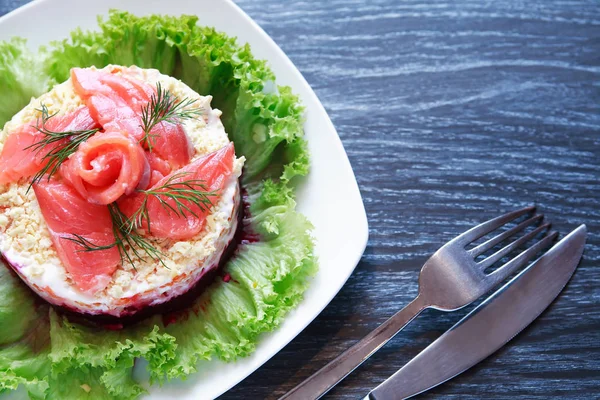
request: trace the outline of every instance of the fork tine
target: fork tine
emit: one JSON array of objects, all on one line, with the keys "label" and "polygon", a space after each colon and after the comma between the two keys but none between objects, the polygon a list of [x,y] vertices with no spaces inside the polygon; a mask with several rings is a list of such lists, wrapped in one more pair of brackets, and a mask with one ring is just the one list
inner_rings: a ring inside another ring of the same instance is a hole
[{"label": "fork tine", "polygon": [[492,286],[502,281],[517,269],[525,265],[539,252],[551,246],[558,235],[558,231],[551,231],[542,239],[521,253],[516,257],[497,269],[486,277],[491,280],[488,281]]},{"label": "fork tine", "polygon": [[483,243],[468,251],[469,254],[474,258],[475,258],[505,240],[513,236],[524,229],[528,226],[534,224],[543,219],[543,214],[539,214],[523,222],[509,230],[506,231]]},{"label": "fork tine", "polygon": [[524,235],[518,239],[494,253],[477,264],[481,269],[482,271],[491,266],[498,261],[511,252],[517,249],[521,246],[526,243],[537,235],[544,230],[549,228],[551,225],[549,222],[540,226],[534,230]]},{"label": "fork tine", "polygon": [[457,237],[451,241],[459,243],[465,246],[498,228],[511,221],[521,216],[534,211],[536,206],[530,206],[519,210],[511,212],[485,222],[470,229]]}]

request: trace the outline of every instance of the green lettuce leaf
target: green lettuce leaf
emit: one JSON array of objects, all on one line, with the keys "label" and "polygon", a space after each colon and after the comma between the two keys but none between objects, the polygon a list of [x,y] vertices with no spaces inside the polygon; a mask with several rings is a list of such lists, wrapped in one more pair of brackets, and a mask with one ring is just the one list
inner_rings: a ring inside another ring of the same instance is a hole
[{"label": "green lettuce leaf", "polygon": [[38,57],[28,50],[25,39],[15,38],[7,42],[0,42],[0,127],[3,127],[6,122],[16,113],[28,103],[32,97],[36,97],[49,90],[52,83],[44,69],[43,57]]},{"label": "green lettuce leaf", "polygon": [[131,395],[133,389],[128,385],[123,387],[123,394],[119,395],[112,395],[102,381],[102,377],[106,372],[101,368],[84,365],[71,368],[63,372],[62,374],[49,377],[49,387],[46,398],[50,400],[103,400],[132,399],[142,393],[141,391]]},{"label": "green lettuce leaf", "polygon": [[232,279],[227,282],[220,280],[214,283],[196,302],[184,323],[168,325],[167,331],[177,339],[178,347],[175,359],[163,369],[167,378],[183,378],[195,371],[198,360],[209,360],[214,356],[227,361],[250,354],[255,348],[258,334],[271,330],[279,324],[284,315],[300,301],[308,283],[308,277],[315,272],[316,265],[312,252],[313,241],[308,231],[312,227],[304,217],[285,206],[269,207],[244,221],[261,227],[267,221],[271,229],[264,229],[263,241],[239,245],[239,254],[230,261],[225,269]]},{"label": "green lettuce leaf", "polygon": [[46,311],[43,307],[38,306],[34,297],[28,287],[24,285],[16,275],[0,260],[0,320],[2,324],[2,329],[0,329],[0,346],[12,343],[21,339],[29,330],[32,325],[40,316],[40,312]]},{"label": "green lettuce leaf", "polygon": [[100,335],[97,328],[92,328],[73,323],[66,318],[50,312],[52,348],[49,356],[51,360],[54,374],[61,374],[78,366],[87,366],[91,368],[100,368],[107,372],[100,378],[110,394],[124,396],[122,382],[129,382],[128,387],[131,393],[123,398],[133,398],[144,390],[132,380],[132,369],[136,358],[143,357],[148,360],[150,374],[158,378],[158,371],[162,371],[167,363],[174,358],[177,347],[174,337],[165,332],[159,331],[162,324],[158,317],[150,319],[127,329],[112,331],[104,331]]},{"label": "green lettuce leaf", "polygon": [[31,399],[44,399],[49,386],[47,381],[47,377],[50,371],[50,363],[48,357],[49,344],[47,326],[41,321],[38,329],[34,331],[23,340],[8,347],[0,349],[0,393],[11,390],[15,390],[21,385],[25,388]]},{"label": "green lettuce leaf", "polygon": [[82,67],[98,66],[99,68],[108,65],[108,56],[104,47],[102,35],[98,32],[84,32],[80,28],[71,33],[70,41],[66,40],[60,43],[60,50],[58,50],[58,43],[53,48],[52,53],[47,56],[43,61],[46,74],[54,81],[59,82],[64,82],[70,77],[70,69],[77,66]]},{"label": "green lettuce leaf", "polygon": [[44,399],[48,388],[47,376],[50,371],[50,363],[48,357],[50,348],[49,323],[47,316],[49,307],[44,304],[37,304],[37,300],[23,283],[1,261],[0,264],[0,393],[17,389],[20,385],[24,387],[32,399]]},{"label": "green lettuce leaf", "polygon": [[[0,94],[0,103],[12,101],[13,109],[6,112],[5,120],[29,102],[29,96],[41,93],[49,83],[68,80],[70,68],[115,64],[154,68],[179,79],[201,94],[213,96],[213,106],[223,111],[222,120],[238,154],[247,157],[243,177],[250,204],[250,215],[245,216],[244,225],[261,237],[259,241],[240,245],[236,254],[224,268],[231,277],[229,281],[217,280],[174,322],[165,326],[160,318],[152,318],[120,331],[97,330],[75,323],[45,307],[20,320],[21,309],[35,309],[35,302],[29,291],[11,274],[0,282],[0,327],[11,325],[9,330],[0,330],[0,393],[23,384],[32,398],[63,399],[134,399],[145,392],[142,385],[133,378],[133,366],[136,358],[145,358],[151,381],[160,383],[173,378],[183,379],[197,370],[198,363],[215,357],[228,361],[248,355],[255,349],[261,333],[275,329],[289,310],[297,305],[317,267],[313,251],[312,225],[295,210],[294,177],[308,174],[309,161],[307,146],[303,136],[303,109],[289,87],[275,86],[275,78],[265,62],[254,58],[249,47],[211,28],[197,26],[197,17],[137,16],[113,10],[107,20],[99,20],[100,30],[94,32],[74,31],[69,39],[51,44],[35,58],[25,51],[23,41],[0,43],[0,54],[10,48],[17,65],[29,65],[36,74],[36,83],[28,86],[20,74],[11,87],[19,96]],[[30,338],[39,336],[45,339],[41,348],[32,347]],[[37,325],[36,334],[32,336],[31,325]]]}]

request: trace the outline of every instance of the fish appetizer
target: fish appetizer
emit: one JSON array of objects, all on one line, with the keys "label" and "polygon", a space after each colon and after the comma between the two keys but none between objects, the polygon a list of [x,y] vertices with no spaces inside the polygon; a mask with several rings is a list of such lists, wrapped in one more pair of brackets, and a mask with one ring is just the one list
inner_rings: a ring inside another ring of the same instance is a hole
[{"label": "fish appetizer", "polygon": [[30,288],[49,303],[77,313],[118,317],[131,316],[146,308],[166,303],[188,292],[207,274],[217,268],[236,231],[240,201],[239,179],[244,161],[243,157],[237,158],[220,119],[221,112],[210,107],[211,96],[201,96],[180,81],[150,69],[110,65],[104,68],[72,68],[69,79],[31,102],[8,122],[0,134],[0,250],[7,262]]},{"label": "fish appetizer", "polygon": [[305,109],[291,87],[279,85],[267,61],[255,58],[249,44],[200,23],[197,15],[137,15],[114,9],[98,19],[98,27],[74,29],[69,36],[33,49],[24,37],[0,42],[0,396],[25,393],[34,400],[133,400],[154,391],[154,385],[185,379],[200,382],[216,360],[231,363],[254,352],[263,338],[282,324],[288,313],[300,303],[318,268],[312,224],[297,208],[297,189],[310,169],[309,145],[304,136]]}]

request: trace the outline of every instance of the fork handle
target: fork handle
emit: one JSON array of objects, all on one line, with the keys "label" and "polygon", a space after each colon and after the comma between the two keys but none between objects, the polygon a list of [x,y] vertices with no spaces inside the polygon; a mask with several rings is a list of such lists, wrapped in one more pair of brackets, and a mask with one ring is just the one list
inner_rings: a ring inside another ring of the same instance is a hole
[{"label": "fork handle", "polygon": [[414,300],[354,345],[283,396],[278,400],[295,400],[318,399],[326,393],[384,345],[427,307],[422,300],[422,296],[417,296]]}]

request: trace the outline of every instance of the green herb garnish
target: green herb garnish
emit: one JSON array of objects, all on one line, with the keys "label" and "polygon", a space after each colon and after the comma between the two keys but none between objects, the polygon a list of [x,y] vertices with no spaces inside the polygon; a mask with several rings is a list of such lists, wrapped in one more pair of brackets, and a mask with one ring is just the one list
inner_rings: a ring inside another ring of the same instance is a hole
[{"label": "green herb garnish", "polygon": [[[172,212],[178,217],[185,218],[190,214],[198,219],[198,215],[189,207],[194,206],[198,207],[202,211],[206,211],[213,205],[210,199],[218,194],[214,191],[208,191],[203,180],[194,179],[184,180],[180,182],[175,182],[175,180],[189,174],[188,172],[181,172],[173,174],[163,185],[147,190],[140,190],[145,196],[141,206],[132,216],[131,218],[136,226],[142,226],[145,219],[149,234],[150,232],[150,219],[147,207],[148,198],[152,196],[158,200],[162,207],[164,207],[167,211]],[[169,200],[173,200],[174,204],[170,204]]]},{"label": "green herb garnish", "polygon": [[129,248],[137,259],[142,260],[143,252],[154,260],[160,262],[163,266],[167,267],[161,257],[162,252],[158,249],[149,241],[137,232],[138,226],[122,212],[116,203],[111,203],[108,206],[113,225],[114,242],[108,245],[100,246],[77,234],[73,234],[74,237],[63,237],[66,239],[76,243],[82,247],[82,251],[89,252],[93,251],[106,250],[117,247],[123,264],[126,260],[135,268],[134,262],[127,249]]},{"label": "green herb garnish", "polygon": [[[113,225],[114,242],[105,246],[96,245],[80,235],[75,234],[71,237],[65,237],[81,246],[84,252],[106,250],[117,246],[122,262],[128,261],[135,268],[134,261],[128,253],[127,248],[131,249],[136,259],[141,260],[144,253],[167,268],[161,257],[163,253],[137,231],[143,227],[145,220],[148,233],[150,233],[150,218],[148,210],[148,200],[150,196],[155,197],[164,208],[181,218],[185,218],[189,215],[198,216],[190,207],[196,206],[203,211],[210,209],[212,205],[210,198],[216,196],[216,191],[207,191],[204,181],[193,179],[176,182],[174,181],[190,173],[182,172],[173,175],[162,185],[152,189],[138,191],[144,194],[144,198],[141,207],[129,218],[122,212],[115,202],[108,205]],[[174,205],[170,204],[169,200],[174,201]]]},{"label": "green herb garnish", "polygon": [[153,145],[152,141],[157,135],[151,133],[152,129],[161,122],[167,122],[176,124],[186,119],[192,119],[197,117],[203,113],[199,108],[190,108],[198,99],[185,99],[179,100],[167,90],[163,89],[158,81],[156,94],[153,94],[149,103],[142,107],[141,114],[142,124],[141,126],[144,132],[144,137],[140,140],[146,143],[149,151],[152,151]]},{"label": "green herb garnish", "polygon": [[44,155],[43,159],[46,163],[43,168],[34,175],[28,189],[31,189],[32,185],[40,181],[46,174],[48,180],[58,171],[62,163],[66,161],[72,154],[76,152],[80,144],[84,142],[100,130],[99,129],[59,132],[53,131],[47,128],[47,122],[57,114],[49,114],[48,108],[42,103],[41,108],[36,110],[41,113],[41,117],[38,117],[34,128],[39,132],[43,134],[43,138],[39,141],[25,148],[26,149],[31,149],[37,153],[41,151],[47,147],[64,141],[64,145],[59,145],[54,148]]}]

